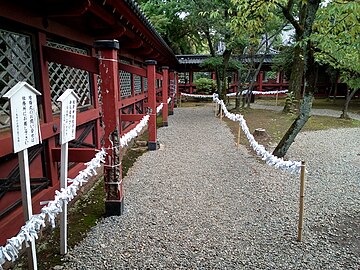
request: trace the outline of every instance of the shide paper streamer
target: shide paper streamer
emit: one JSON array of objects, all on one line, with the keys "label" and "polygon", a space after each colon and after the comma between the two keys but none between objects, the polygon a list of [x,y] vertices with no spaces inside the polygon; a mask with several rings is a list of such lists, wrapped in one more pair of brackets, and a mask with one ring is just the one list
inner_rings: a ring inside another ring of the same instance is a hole
[{"label": "shide paper streamer", "polygon": [[229,118],[230,120],[238,122],[250,143],[251,146],[258,156],[259,156],[269,165],[274,167],[288,172],[294,174],[299,174],[301,169],[301,161],[286,161],[273,155],[265,149],[265,147],[257,142],[254,137],[251,133],[247,125],[243,115],[230,113],[227,109],[223,101],[223,100],[218,99],[218,95],[214,93],[213,97],[213,101],[217,103],[221,106],[225,116]]},{"label": "shide paper streamer", "polygon": [[[14,262],[19,256],[19,252],[22,248],[24,241],[27,247],[29,242],[32,242],[38,239],[38,234],[45,225],[46,219],[50,222],[53,228],[55,227],[55,222],[56,216],[60,213],[65,202],[70,202],[76,195],[81,186],[92,176],[97,175],[96,168],[100,167],[102,162],[104,164],[106,154],[105,149],[102,149],[98,151],[93,159],[85,164],[87,167],[83,170],[73,179],[69,179],[68,182],[72,184],[58,191],[55,191],[55,198],[41,209],[41,214],[33,215],[20,230],[17,235],[7,240],[7,245],[0,247],[0,270],[3,270],[2,266],[6,261],[10,261]],[[138,136],[141,131],[148,123],[150,115],[145,115],[134,129],[123,135],[120,139],[120,146],[122,147],[127,146],[132,139]],[[163,102],[156,108],[157,114],[163,109]],[[170,102],[171,98],[167,100]]]},{"label": "shide paper streamer", "polygon": [[[275,91],[268,91],[264,92],[260,91],[252,91],[251,94],[256,95],[270,95],[283,94],[288,92],[288,90],[277,90]],[[243,90],[241,93],[241,95],[246,95],[248,91],[249,90]],[[238,94],[236,93],[230,93],[225,96],[235,96]]]},{"label": "shide paper streamer", "polygon": [[[276,91],[268,91],[264,92],[258,91],[252,91],[251,93],[255,95],[273,95],[286,93],[289,91],[287,90],[278,90]],[[185,96],[197,98],[211,98],[214,96],[212,95],[195,94],[179,93],[183,96]],[[235,96],[238,94],[236,93],[229,93],[225,96],[232,97],[230,96]],[[249,90],[243,90],[241,93],[241,95],[246,95],[248,91]]]},{"label": "shide paper streamer", "polygon": [[44,227],[47,219],[51,224],[55,228],[55,218],[60,213],[65,202],[69,202],[76,196],[77,192],[84,182],[85,183],[91,177],[97,174],[96,168],[100,167],[102,162],[104,162],[106,153],[104,148],[97,153],[93,159],[85,164],[87,167],[83,170],[73,179],[68,179],[72,184],[67,187],[55,192],[55,198],[42,208],[40,214],[33,215],[20,230],[20,232],[14,237],[7,240],[7,244],[0,248],[0,269],[3,269],[1,265],[8,261],[15,261],[18,257],[24,241],[28,247],[28,242],[32,242],[38,239],[38,234],[41,228]]}]

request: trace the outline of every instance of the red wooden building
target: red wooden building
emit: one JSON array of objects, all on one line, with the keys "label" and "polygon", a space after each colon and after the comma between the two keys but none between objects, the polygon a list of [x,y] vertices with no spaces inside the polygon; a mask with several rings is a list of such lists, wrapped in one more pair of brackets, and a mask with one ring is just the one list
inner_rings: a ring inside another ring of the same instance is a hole
[{"label": "red wooden building", "polygon": [[[196,93],[196,86],[194,83],[194,78],[196,77],[196,73],[204,73],[204,71],[209,71],[205,68],[201,67],[201,65],[206,59],[210,57],[209,55],[177,55],[180,65],[178,70],[179,72],[179,91],[186,93]],[[274,72],[271,67],[273,55],[269,54],[265,57],[260,71],[257,77],[257,79],[254,85],[254,90],[259,91],[283,90],[288,89],[289,84],[284,72]],[[319,68],[317,76],[317,89],[316,96],[326,96],[332,86],[332,84],[328,76],[323,68]],[[228,92],[236,92],[238,87],[238,70],[230,70],[227,72],[228,84]],[[346,92],[346,85],[338,82],[338,94],[344,96]],[[252,61],[249,57],[243,57],[238,60],[245,66]],[[263,55],[258,55],[254,57],[254,63],[256,67],[259,63]],[[215,75],[213,71],[210,70],[208,77],[214,79],[215,79]]]},{"label": "red wooden building", "polygon": [[[175,71],[179,63],[174,54],[139,9],[133,0],[42,0],[37,1],[14,0],[0,2],[0,245],[4,244],[7,238],[15,235],[24,223],[21,205],[18,159],[13,152],[10,125],[9,102],[1,97],[19,81],[26,81],[42,93],[38,98],[39,113],[43,143],[29,149],[30,170],[33,210],[35,214],[39,212],[41,201],[51,200],[59,186],[60,151],[59,138],[59,104],[56,100],[67,88],[73,88],[78,96],[77,129],[76,139],[69,143],[69,177],[74,177],[85,163],[93,157],[96,149],[111,146],[110,140],[116,143],[121,135],[132,129],[146,113],[150,113],[149,130],[149,150],[156,150],[156,105],[164,102],[163,117],[164,125],[167,126],[167,98],[176,90]],[[121,214],[123,207],[121,172],[120,159],[122,154],[119,147],[115,150],[108,150],[111,161],[107,160],[104,172],[107,195],[106,208],[107,214]]]}]

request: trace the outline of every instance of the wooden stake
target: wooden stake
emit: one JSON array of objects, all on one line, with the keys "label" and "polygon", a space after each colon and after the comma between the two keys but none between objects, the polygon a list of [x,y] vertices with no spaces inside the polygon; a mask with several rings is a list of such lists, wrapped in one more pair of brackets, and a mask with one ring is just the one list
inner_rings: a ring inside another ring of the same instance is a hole
[{"label": "wooden stake", "polygon": [[302,238],[303,223],[304,207],[304,197],[305,179],[305,161],[302,161],[301,164],[300,183],[300,198],[299,213],[298,230],[298,234],[297,241],[301,242]]},{"label": "wooden stake", "polygon": [[[67,204],[65,201],[63,205],[63,210],[60,214],[60,254],[64,256],[67,252]],[[67,142],[61,145],[61,159],[60,178],[60,188],[66,188],[67,186],[68,170],[68,144]]]},{"label": "wooden stake", "polygon": [[276,107],[278,104],[278,91],[277,89],[276,98]]},{"label": "wooden stake", "polygon": [[[31,196],[30,179],[29,168],[28,155],[28,151],[29,150],[25,149],[19,152],[18,151],[20,177],[21,187],[22,201],[24,217],[25,221],[28,221],[32,216],[32,207]],[[35,241],[32,241],[29,248],[27,248],[28,260],[28,267],[33,270],[37,270],[37,259],[35,245]]]},{"label": "wooden stake", "polygon": [[182,95],[180,93],[179,100],[179,107],[181,107],[181,103]]},{"label": "wooden stake", "polygon": [[240,134],[241,128],[239,123],[238,129],[237,142],[237,147],[239,150],[240,144]]},{"label": "wooden stake", "polygon": [[215,118],[217,116],[218,106],[217,102],[216,104],[215,102]]},{"label": "wooden stake", "polygon": [[223,110],[221,106],[220,107],[220,120],[222,120],[223,116]]}]

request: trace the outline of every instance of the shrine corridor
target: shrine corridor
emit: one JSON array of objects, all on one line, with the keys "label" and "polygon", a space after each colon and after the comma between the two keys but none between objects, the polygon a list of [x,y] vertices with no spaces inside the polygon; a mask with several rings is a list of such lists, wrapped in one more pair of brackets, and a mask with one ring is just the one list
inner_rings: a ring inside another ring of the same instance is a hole
[{"label": "shrine corridor", "polygon": [[[354,269],[359,267],[359,255],[356,237],[339,241],[335,236],[329,237],[327,229],[332,230],[346,221],[347,226],[356,229],[359,223],[345,215],[356,216],[354,205],[358,205],[360,195],[356,189],[347,191],[347,196],[339,196],[345,187],[355,187],[356,180],[347,175],[347,184],[339,189],[344,175],[334,176],[330,185],[327,176],[309,173],[305,212],[303,243],[296,243],[299,177],[271,168],[255,157],[243,146],[238,150],[235,146],[234,138],[224,122],[214,117],[213,106],[206,105],[192,108],[178,108],[169,119],[169,126],[158,130],[158,139],[161,145],[160,150],[147,152],[139,158],[124,179],[125,203],[125,212],[124,216],[102,219],[86,238],[65,257],[66,263],[63,269],[305,269]],[[298,159],[301,152],[299,146],[303,141],[305,147],[311,137],[310,133],[304,137],[300,136],[290,155]],[[308,159],[314,165],[308,169],[314,173],[317,160],[312,147],[300,156]],[[345,132],[351,136],[359,137],[359,129],[350,129]],[[359,171],[354,162],[353,169],[356,175]],[[332,134],[318,138],[333,138]],[[336,199],[341,203],[335,204]]]}]

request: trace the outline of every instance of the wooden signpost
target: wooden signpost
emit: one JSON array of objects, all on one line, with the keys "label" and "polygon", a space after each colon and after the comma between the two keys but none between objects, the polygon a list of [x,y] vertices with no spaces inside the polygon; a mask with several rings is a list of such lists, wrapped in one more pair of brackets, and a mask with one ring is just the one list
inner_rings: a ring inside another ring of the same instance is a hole
[{"label": "wooden signpost", "polygon": [[[56,101],[61,102],[60,129],[61,158],[60,179],[60,188],[67,188],[68,168],[68,142],[75,139],[76,131],[76,119],[77,101],[78,97],[77,96],[72,89],[67,89]],[[60,253],[63,255],[67,253],[67,203],[64,201],[63,210],[60,214]]]},{"label": "wooden signpost", "polygon": [[[38,144],[40,135],[37,102],[36,96],[42,94],[26,82],[19,82],[2,97],[10,99],[11,124],[13,145],[13,149],[14,153],[18,153],[20,176],[23,209],[25,222],[31,218],[32,214],[32,206],[31,197],[30,178],[28,156],[28,148]],[[29,269],[37,269],[37,261],[35,245],[35,241],[32,241],[29,248],[27,248],[28,256],[28,263]]]}]

